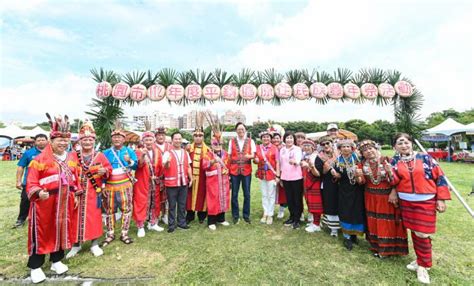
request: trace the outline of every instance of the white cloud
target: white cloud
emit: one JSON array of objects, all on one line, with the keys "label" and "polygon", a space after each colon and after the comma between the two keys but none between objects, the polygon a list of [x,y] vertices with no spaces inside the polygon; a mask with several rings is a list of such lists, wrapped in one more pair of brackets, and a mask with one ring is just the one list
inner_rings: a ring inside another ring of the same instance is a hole
[{"label": "white cloud", "polygon": [[60,41],[67,41],[65,42],[73,41],[76,37],[76,36],[69,32],[63,30],[59,28],[51,26],[38,26],[33,28],[34,32],[38,34],[40,37],[52,39]]},{"label": "white cloud", "polygon": [[[348,47],[365,43],[376,40],[386,26],[390,24],[397,15],[398,10],[390,10],[388,6],[376,5],[369,1],[310,1],[302,11],[293,16],[280,15],[268,19],[274,23],[264,34],[264,38],[249,44],[243,48],[235,61],[249,67],[261,69],[270,67],[274,67],[279,69],[298,68],[332,60],[344,53]],[[385,17],[389,11],[391,17]]]},{"label": "white cloud", "polygon": [[70,118],[83,118],[87,115],[83,113],[90,108],[87,106],[91,101],[91,97],[94,96],[95,84],[91,78],[87,77],[81,77],[73,74],[69,74],[53,80],[47,81],[34,81],[18,85],[14,87],[0,87],[0,93],[4,102],[8,99],[8,103],[4,104],[0,105],[0,120],[5,122],[12,121],[22,121],[26,123],[34,123],[46,121],[45,112],[52,114],[68,114]]},{"label": "white cloud", "polygon": [[6,1],[1,5],[0,6],[0,13],[12,12],[27,13],[35,10],[44,3],[47,1],[43,0],[31,0],[29,1]]},{"label": "white cloud", "polygon": [[[307,7],[294,16],[276,20],[270,28],[265,31],[265,38],[246,44],[235,57],[228,60],[228,65],[235,67],[247,67],[258,70],[273,67],[281,71],[296,68],[322,68],[330,72],[340,66],[356,71],[367,66],[388,69],[397,69],[412,80],[425,96],[425,102],[421,114],[426,116],[433,112],[451,108],[465,110],[474,106],[472,82],[473,77],[472,64],[473,57],[472,48],[473,32],[472,25],[473,11],[471,2],[457,3],[437,2],[433,7],[429,1],[408,2],[348,1],[310,1]],[[391,107],[381,109],[365,105],[355,106],[346,103],[329,105],[318,109],[318,113],[329,120],[359,118],[371,121],[378,119],[393,119]],[[296,114],[287,115],[286,118],[311,118],[314,111],[303,104]],[[283,116],[281,112],[275,110],[275,116]],[[413,9],[407,10],[407,5],[412,5]],[[466,9],[466,5],[470,5],[471,9]]]}]

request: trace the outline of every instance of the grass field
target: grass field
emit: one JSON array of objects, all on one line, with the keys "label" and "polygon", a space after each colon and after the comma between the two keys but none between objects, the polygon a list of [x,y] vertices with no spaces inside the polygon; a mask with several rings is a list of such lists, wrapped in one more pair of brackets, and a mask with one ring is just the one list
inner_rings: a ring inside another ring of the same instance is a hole
[{"label": "grass field", "polygon": [[[70,269],[69,274],[75,274],[81,277],[105,279],[96,284],[285,284],[390,285],[417,284],[416,275],[405,269],[405,265],[414,259],[412,248],[408,257],[392,258],[381,260],[372,257],[364,240],[350,252],[343,248],[341,238],[332,238],[325,232],[309,234],[302,229],[292,230],[283,226],[280,219],[270,226],[258,224],[262,209],[257,180],[252,181],[251,225],[242,223],[228,227],[219,227],[216,232],[210,232],[204,224],[192,223],[190,230],[172,233],[148,233],[144,239],[136,239],[136,227],[132,226],[131,235],[136,241],[128,247],[118,240],[105,249],[105,255],[95,259],[87,249],[66,263]],[[433,237],[434,266],[430,272],[433,285],[474,285],[474,222],[454,196],[448,204],[448,211],[438,217],[438,233]],[[0,282],[19,283],[30,274],[26,266],[27,256],[26,244],[27,228],[11,229],[18,213],[20,192],[14,188],[15,162],[0,162],[0,262]],[[474,178],[474,165],[455,163],[441,164],[450,179],[470,204],[474,208],[474,197],[468,197]],[[44,267],[46,274],[50,276],[49,267]]]}]

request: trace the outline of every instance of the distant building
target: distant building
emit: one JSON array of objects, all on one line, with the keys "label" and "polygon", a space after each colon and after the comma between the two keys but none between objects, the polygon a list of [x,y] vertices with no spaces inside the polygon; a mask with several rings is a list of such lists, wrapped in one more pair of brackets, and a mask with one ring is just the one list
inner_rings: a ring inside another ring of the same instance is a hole
[{"label": "distant building", "polygon": [[246,116],[239,110],[235,111],[229,110],[228,109],[222,117],[221,115],[221,124],[230,125],[234,125],[239,122],[247,123],[246,122]]},{"label": "distant building", "polygon": [[175,117],[171,114],[163,112],[158,111],[154,111],[156,112],[153,112],[153,118],[151,122],[152,130],[162,126],[166,128],[179,128],[179,123],[178,118]]}]

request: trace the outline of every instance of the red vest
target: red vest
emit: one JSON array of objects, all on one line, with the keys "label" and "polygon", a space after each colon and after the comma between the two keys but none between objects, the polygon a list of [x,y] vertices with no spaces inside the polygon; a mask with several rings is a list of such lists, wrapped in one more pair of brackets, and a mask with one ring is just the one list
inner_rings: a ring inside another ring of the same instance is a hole
[{"label": "red vest", "polygon": [[[276,161],[277,153],[279,152],[277,147],[271,144],[270,144],[267,151],[266,151],[265,156],[264,158],[263,153],[265,151],[262,151],[263,145],[259,145],[257,148],[256,156],[257,156],[259,160],[258,167],[256,174],[257,178],[261,179],[262,180],[270,181],[275,179],[275,175],[274,173],[269,166],[270,164],[273,169],[276,173]],[[265,161],[265,157],[267,162],[267,167],[265,167]]]},{"label": "red vest", "polygon": [[168,168],[164,168],[164,185],[167,187],[172,187],[187,186],[189,181],[188,174],[189,163],[187,153],[186,151],[181,149],[179,152],[182,152],[181,161],[176,154],[176,150],[169,150],[170,156],[170,163]]},{"label": "red vest", "polygon": [[246,138],[243,145],[242,152],[239,150],[239,146],[237,140],[237,138],[233,138],[231,151],[230,158],[230,174],[235,176],[240,175],[248,176],[252,174],[252,169],[251,160],[244,157],[244,155],[251,155],[251,138]]}]

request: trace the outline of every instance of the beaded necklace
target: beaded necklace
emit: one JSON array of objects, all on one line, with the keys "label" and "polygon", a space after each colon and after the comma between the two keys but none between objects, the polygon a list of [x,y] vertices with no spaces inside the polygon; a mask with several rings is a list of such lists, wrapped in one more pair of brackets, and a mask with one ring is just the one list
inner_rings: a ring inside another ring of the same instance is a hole
[{"label": "beaded necklace", "polygon": [[401,155],[400,159],[407,168],[410,173],[413,173],[415,169],[416,163],[416,152],[412,152],[411,154],[407,156],[403,156]]},{"label": "beaded necklace", "polygon": [[[378,158],[374,160],[365,160],[363,167],[363,171],[364,175],[368,176],[371,183],[375,185],[379,185],[386,176],[386,172],[384,168],[383,169],[383,165],[380,161],[380,158]],[[376,173],[376,175],[374,178],[374,173]]]},{"label": "beaded necklace", "polygon": [[349,179],[350,184],[353,185],[356,183],[355,176],[355,169],[356,171],[355,161],[352,155],[351,155],[347,158],[342,155],[341,156],[343,160],[344,164],[343,168],[345,168]]}]

